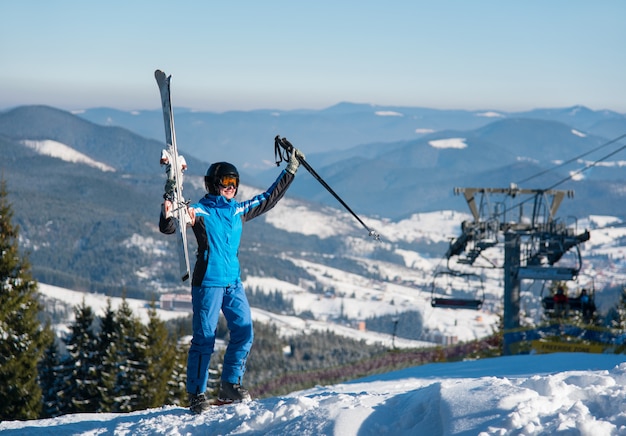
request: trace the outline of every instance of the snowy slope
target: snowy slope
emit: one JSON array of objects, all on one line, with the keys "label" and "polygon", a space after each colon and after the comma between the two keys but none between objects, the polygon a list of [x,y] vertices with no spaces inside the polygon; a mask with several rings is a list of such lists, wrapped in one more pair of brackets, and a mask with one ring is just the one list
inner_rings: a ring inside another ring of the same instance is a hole
[{"label": "snowy slope", "polygon": [[[337,334],[357,340],[363,340],[368,344],[380,343],[387,347],[410,348],[432,346],[432,342],[410,340],[399,338],[394,338],[390,335],[383,334],[370,331],[362,331],[352,326],[348,326],[330,322],[315,320],[306,320],[293,316],[279,315],[253,307],[252,311],[253,319],[257,322],[270,323],[278,327],[279,333],[284,337],[310,331],[332,331]],[[62,301],[73,306],[80,305],[84,299],[86,305],[91,307],[98,316],[103,315],[109,299],[114,310],[118,308],[122,301],[121,298],[111,297],[101,294],[86,293],[66,289],[46,284],[39,283],[39,292],[47,297]],[[125,299],[133,311],[144,323],[148,323],[148,312],[149,306],[146,301],[133,299]],[[187,312],[157,309],[157,315],[163,320],[187,316]],[[290,285],[283,282],[271,281],[271,289],[281,289],[281,284]],[[446,316],[436,317],[431,321],[444,326]],[[485,337],[487,333],[480,330],[476,332],[472,331],[470,336]],[[61,332],[67,328],[63,324],[55,328]],[[266,280],[258,280],[264,283],[269,286]],[[483,327],[488,325],[482,322]]]},{"label": "snowy slope", "polygon": [[25,140],[21,142],[26,146],[34,150],[40,154],[49,156],[70,162],[85,164],[98,169],[102,171],[115,172],[116,169],[104,163],[96,161],[84,154],[62,143],[51,140],[45,140],[41,141],[35,140]]},{"label": "snowy slope", "polygon": [[[123,300],[121,297],[110,297],[103,294],[80,292],[42,283],[38,283],[38,288],[39,292],[47,297],[62,301],[74,306],[82,305],[83,300],[87,306],[91,307],[96,315],[103,315],[109,300],[114,311],[118,309]],[[149,302],[142,300],[126,298],[126,302],[132,310],[134,314],[138,315],[142,322],[147,323],[148,319]],[[157,314],[163,321],[187,315],[184,313],[173,311],[157,309]]]},{"label": "snowy slope", "polygon": [[202,415],[193,415],[183,408],[172,406],[125,414],[77,414],[42,420],[1,422],[0,429],[3,435],[93,435],[106,434],[129,435],[294,435],[311,436],[334,435],[341,436],[392,435],[550,435],[554,434],[596,436],[626,434],[626,364],[624,355],[571,354],[548,354],[504,357],[446,364],[429,364],[332,386],[322,386],[280,397],[256,400],[249,403],[218,407]]}]

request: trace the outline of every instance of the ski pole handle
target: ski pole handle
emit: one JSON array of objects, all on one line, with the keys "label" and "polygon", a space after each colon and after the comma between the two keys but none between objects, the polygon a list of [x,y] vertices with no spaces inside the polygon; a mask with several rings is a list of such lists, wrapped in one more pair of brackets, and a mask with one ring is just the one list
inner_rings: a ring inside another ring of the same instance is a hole
[{"label": "ski pole handle", "polygon": [[[293,145],[288,141],[284,138],[281,138],[278,134],[275,138],[275,156],[276,154],[278,158],[280,155],[283,159],[284,160],[288,160],[283,156],[285,151],[288,155],[289,154],[293,151]],[[280,149],[283,148],[284,152]]]},{"label": "ski pole handle", "polygon": [[286,138],[281,138],[278,134],[275,138],[275,145],[277,145],[283,148],[288,152],[292,151],[294,147],[293,146]]},{"label": "ski pole handle", "polygon": [[[278,134],[275,138],[275,155],[277,167],[281,161],[288,161],[292,153],[294,153],[295,147],[285,138],[281,138]],[[306,164],[304,157],[297,152],[296,157],[301,164]],[[284,152],[280,150],[283,148]]]}]

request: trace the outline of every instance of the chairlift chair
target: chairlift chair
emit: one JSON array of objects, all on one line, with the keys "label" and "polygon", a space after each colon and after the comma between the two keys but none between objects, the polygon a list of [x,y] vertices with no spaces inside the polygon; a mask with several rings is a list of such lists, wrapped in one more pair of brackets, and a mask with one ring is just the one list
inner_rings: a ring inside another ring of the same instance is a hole
[{"label": "chairlift chair", "polygon": [[[482,279],[479,275],[448,270],[444,270],[436,272],[431,287],[431,306],[435,308],[463,309],[476,310],[480,310],[484,302],[484,285]],[[444,291],[453,291],[454,281],[459,279],[463,281],[463,286],[466,287],[466,294],[473,294],[477,298],[455,297],[441,296],[437,293],[438,289],[444,289]],[[479,285],[472,290],[472,280]],[[444,287],[440,286],[441,280],[445,281]]]}]

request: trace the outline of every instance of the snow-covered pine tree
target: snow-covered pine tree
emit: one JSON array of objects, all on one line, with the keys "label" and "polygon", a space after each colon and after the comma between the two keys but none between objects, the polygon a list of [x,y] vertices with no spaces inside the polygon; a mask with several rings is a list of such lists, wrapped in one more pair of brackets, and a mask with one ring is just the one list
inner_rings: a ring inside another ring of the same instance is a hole
[{"label": "snow-covered pine tree", "polygon": [[167,394],[168,402],[173,405],[186,406],[188,401],[186,387],[186,379],[187,357],[189,349],[189,345],[188,341],[180,339],[175,344],[175,363],[172,369],[167,386]]},{"label": "snow-covered pine tree", "polygon": [[146,374],[145,385],[142,390],[144,394],[140,396],[139,407],[143,409],[160,407],[166,404],[171,404],[168,394],[168,383],[176,363],[176,341],[169,335],[165,324],[157,315],[155,304],[153,303],[148,311],[149,321],[146,330],[145,341],[145,352]]},{"label": "snow-covered pine tree", "polygon": [[0,420],[36,419],[40,416],[42,395],[38,378],[38,364],[52,338],[50,330],[37,319],[41,309],[37,296],[37,282],[31,277],[29,259],[19,254],[19,227],[12,224],[13,213],[8,197],[6,182],[3,178],[0,182]]},{"label": "snow-covered pine tree", "polygon": [[98,338],[98,353],[101,360],[99,368],[99,376],[100,382],[99,386],[100,394],[100,403],[97,412],[109,412],[113,411],[115,402],[114,393],[116,389],[117,377],[119,362],[117,355],[117,348],[116,344],[117,340],[116,314],[112,307],[111,300],[108,299],[104,314],[100,318],[100,330]]},{"label": "snow-covered pine tree", "polygon": [[40,384],[42,391],[42,405],[41,418],[48,418],[56,417],[64,413],[63,411],[69,408],[62,404],[59,397],[59,392],[63,391],[63,381],[60,376],[61,364],[59,353],[59,347],[57,341],[52,341],[46,350],[43,359],[40,364],[39,372]]},{"label": "snow-covered pine tree", "polygon": [[611,327],[619,332],[626,332],[626,286],[624,286],[620,295],[619,301],[618,301],[613,309],[610,314],[611,318]]},{"label": "snow-covered pine tree", "polygon": [[139,410],[140,396],[146,394],[142,391],[145,386],[147,367],[145,359],[146,354],[145,345],[145,327],[134,313],[125,298],[116,313],[116,345],[118,368],[114,393],[114,412],[128,412]]},{"label": "snow-covered pine tree", "polygon": [[98,353],[98,343],[97,336],[94,330],[95,315],[92,308],[86,305],[83,299],[82,305],[74,307],[75,321],[69,326],[70,332],[66,340],[66,345],[69,355],[65,365],[67,371],[66,388],[64,392],[70,406],[69,413],[97,412],[100,402],[98,371],[100,360]]}]

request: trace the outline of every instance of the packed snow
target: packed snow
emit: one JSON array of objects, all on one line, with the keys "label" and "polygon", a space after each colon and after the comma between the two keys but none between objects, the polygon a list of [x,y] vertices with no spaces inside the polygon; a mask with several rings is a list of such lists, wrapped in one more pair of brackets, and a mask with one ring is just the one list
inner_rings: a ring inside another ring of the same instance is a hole
[{"label": "packed snow", "polygon": [[555,434],[597,436],[626,434],[626,364],[624,355],[586,354],[563,354],[512,356],[460,362],[428,364],[330,386],[321,386],[279,397],[258,399],[251,402],[215,407],[201,415],[193,415],[186,408],[171,406],[124,414],[114,413],[66,415],[51,419],[24,421],[5,421],[0,424],[2,435],[99,435],[104,434],[127,435],[312,435],[364,436],[369,435],[551,435]]}]

